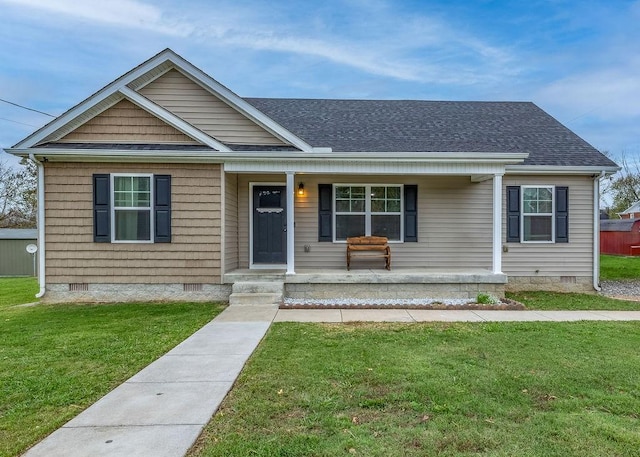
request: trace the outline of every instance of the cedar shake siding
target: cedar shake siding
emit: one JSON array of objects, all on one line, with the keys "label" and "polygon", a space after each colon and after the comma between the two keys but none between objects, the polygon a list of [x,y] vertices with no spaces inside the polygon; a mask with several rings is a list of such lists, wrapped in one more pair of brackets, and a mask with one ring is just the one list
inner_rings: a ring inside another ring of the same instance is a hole
[{"label": "cedar shake siding", "polygon": [[[345,243],[318,242],[318,184],[350,183],[387,184],[416,184],[418,191],[418,242],[391,243],[392,257],[392,269],[421,267],[440,268],[491,268],[492,252],[492,180],[472,184],[468,176],[378,176],[326,175],[297,175],[296,182],[304,181],[305,197],[295,196],[295,269],[345,268]],[[285,183],[278,175],[238,175],[239,243],[239,268],[247,268],[249,264],[249,229],[248,224],[249,182]],[[304,245],[310,246],[310,252],[305,252]]]},{"label": "cedar shake siding", "polygon": [[233,144],[267,145],[283,145],[283,142],[247,118],[217,97],[176,70],[171,70],[141,89],[139,93],[213,137],[224,143]]},{"label": "cedar shake siding", "polygon": [[199,144],[191,138],[127,100],[122,100],[110,108],[99,114],[59,140],[59,142],[87,142],[144,143],[160,143]]},{"label": "cedar shake siding", "polygon": [[[46,191],[45,195],[46,229],[46,275],[48,284],[82,283],[93,284],[164,284],[187,283],[217,284],[221,283],[220,258],[221,218],[220,165],[184,164],[47,163],[45,167]],[[93,241],[93,201],[92,176],[97,173],[151,173],[171,176],[172,234],[171,243],[97,243]]]}]

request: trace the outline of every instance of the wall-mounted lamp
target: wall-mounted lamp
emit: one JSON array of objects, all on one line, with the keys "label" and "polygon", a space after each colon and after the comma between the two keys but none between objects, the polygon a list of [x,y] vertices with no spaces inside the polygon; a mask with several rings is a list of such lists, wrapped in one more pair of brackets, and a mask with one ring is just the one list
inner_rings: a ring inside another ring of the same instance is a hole
[{"label": "wall-mounted lamp", "polygon": [[298,186],[297,195],[300,196],[304,196],[305,194],[304,185],[301,181]]}]

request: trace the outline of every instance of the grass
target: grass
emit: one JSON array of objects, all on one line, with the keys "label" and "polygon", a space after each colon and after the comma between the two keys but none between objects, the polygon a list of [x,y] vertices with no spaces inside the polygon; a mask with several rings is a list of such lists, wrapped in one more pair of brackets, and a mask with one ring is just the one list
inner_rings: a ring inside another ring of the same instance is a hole
[{"label": "grass", "polygon": [[37,278],[31,277],[7,277],[5,278],[0,278],[0,310],[5,307],[20,304],[30,303],[38,301],[35,297],[39,290]]},{"label": "grass", "polygon": [[571,293],[563,293],[540,291],[529,291],[527,292],[507,293],[506,297],[525,304],[526,308],[532,310],[609,310],[632,311],[640,311],[640,302],[636,301],[628,301],[615,299],[595,294]]},{"label": "grass", "polygon": [[609,255],[600,255],[601,269],[601,280],[640,280],[640,257],[615,256]]},{"label": "grass", "polygon": [[636,374],[640,371],[640,332],[637,323],[585,322],[580,323],[384,324],[327,325],[282,323],[274,324],[189,456],[478,456],[635,456],[640,446],[640,436],[637,432],[640,407],[640,385]]},{"label": "grass", "polygon": [[[3,305],[0,309],[0,333],[2,337],[0,348],[0,456],[12,456],[18,454],[63,424],[119,384],[177,344],[214,317],[222,309],[221,305],[194,303],[89,305],[41,305],[30,307],[10,307],[8,300],[22,301],[31,294],[19,291],[20,280],[0,279]],[[32,284],[26,281],[26,287],[31,288]]]}]

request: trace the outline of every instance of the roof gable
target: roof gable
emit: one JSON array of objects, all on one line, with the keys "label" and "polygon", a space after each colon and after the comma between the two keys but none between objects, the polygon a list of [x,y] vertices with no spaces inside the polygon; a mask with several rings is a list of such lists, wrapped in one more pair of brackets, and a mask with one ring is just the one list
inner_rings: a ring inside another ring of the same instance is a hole
[{"label": "roof gable", "polygon": [[285,145],[283,141],[226,103],[219,97],[204,88],[174,68],[165,73],[138,90],[140,94],[170,111],[209,135],[226,144],[279,145]]},{"label": "roof gable", "polygon": [[161,144],[165,143],[198,144],[195,140],[129,101],[124,99],[91,119],[58,140],[61,143],[75,143],[79,142],[92,143],[148,143]]},{"label": "roof gable", "polygon": [[197,128],[165,108],[140,94],[136,90],[147,85],[172,69],[176,69],[194,81],[211,94],[215,94],[218,99],[270,133],[273,137],[281,139],[282,144],[286,143],[304,151],[312,151],[311,146],[269,118],[231,91],[169,49],[166,49],[108,85],[35,132],[14,146],[13,149],[27,149],[48,142],[57,141],[120,100],[126,98],[153,114],[183,133],[219,151],[228,153],[231,149],[210,135]]}]

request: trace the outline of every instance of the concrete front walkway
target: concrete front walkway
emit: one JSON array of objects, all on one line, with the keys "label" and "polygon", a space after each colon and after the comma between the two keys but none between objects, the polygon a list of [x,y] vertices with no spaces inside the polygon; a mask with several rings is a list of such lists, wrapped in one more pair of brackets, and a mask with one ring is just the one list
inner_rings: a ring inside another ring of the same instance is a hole
[{"label": "concrete front walkway", "polygon": [[28,451],[24,456],[107,457],[183,457],[209,421],[232,386],[247,360],[262,339],[272,322],[350,322],[359,321],[392,322],[462,321],[471,322],[494,321],[557,321],[600,320],[640,320],[640,311],[523,311],[358,309],[296,310],[279,310],[271,306],[231,306],[179,345],[118,387]]},{"label": "concrete front walkway", "polygon": [[212,321],[176,347],[111,392],[29,450],[24,456],[107,457],[175,457],[185,455],[226,396],[246,362],[265,334],[277,312],[274,306],[248,306],[241,309],[228,308]]}]

